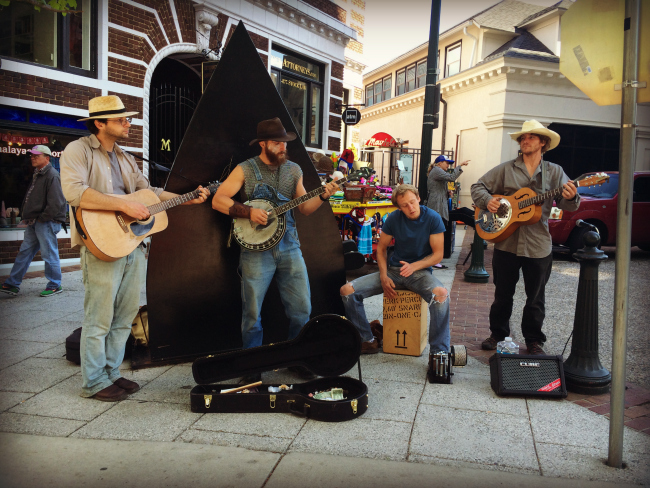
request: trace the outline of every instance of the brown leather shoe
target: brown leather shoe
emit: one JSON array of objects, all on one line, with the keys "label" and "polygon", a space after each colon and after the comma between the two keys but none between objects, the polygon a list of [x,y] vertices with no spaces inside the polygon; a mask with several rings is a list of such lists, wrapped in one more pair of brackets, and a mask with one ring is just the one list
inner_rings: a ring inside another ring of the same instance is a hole
[{"label": "brown leather shoe", "polygon": [[141,388],[137,383],[122,377],[121,377],[113,383],[130,394],[137,392]]},{"label": "brown leather shoe", "polygon": [[369,342],[362,342],[362,345],[360,354],[374,354],[378,353],[380,348],[379,343],[377,339],[373,340],[375,341]]},{"label": "brown leather shoe", "polygon": [[490,337],[483,341],[481,345],[482,349],[485,350],[496,350],[497,348],[498,340],[491,336]]},{"label": "brown leather shoe", "polygon": [[128,394],[126,391],[115,384],[113,384],[110,386],[105,388],[97,393],[91,397],[98,400],[108,402],[115,402],[123,400],[127,398]]},{"label": "brown leather shoe", "polygon": [[375,339],[379,341],[379,346],[381,347],[383,343],[383,325],[378,321],[380,320],[373,320],[370,324],[371,330]]},{"label": "brown leather shoe", "polygon": [[542,349],[542,345],[540,343],[536,342],[526,343],[527,350],[529,355],[546,355],[545,351]]}]

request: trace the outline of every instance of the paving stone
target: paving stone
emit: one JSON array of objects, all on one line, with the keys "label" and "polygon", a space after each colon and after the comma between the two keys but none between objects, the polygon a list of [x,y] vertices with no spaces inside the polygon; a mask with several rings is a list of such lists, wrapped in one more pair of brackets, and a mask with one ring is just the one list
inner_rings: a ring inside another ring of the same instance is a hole
[{"label": "paving stone", "polygon": [[[603,416],[570,402],[565,401],[557,402],[527,399],[531,420],[531,424],[536,441],[552,444],[581,447],[597,448],[609,445],[609,420]],[[624,449],[634,452],[650,454],[650,436],[626,428],[624,435]],[[571,419],[571,422],[562,422],[562,419]]]},{"label": "paving stone", "polygon": [[125,400],[118,403],[112,408],[74,433],[73,437],[103,439],[141,440],[154,441],[173,441],[193,424],[202,415],[190,412],[189,405],[166,404],[131,400]]},{"label": "paving stone", "polygon": [[640,484],[647,484],[650,479],[650,463],[647,455],[630,451],[623,451],[623,462],[628,466],[624,469],[618,469],[607,466],[608,450],[608,444],[596,448],[568,446],[538,442],[536,446],[542,472],[545,477],[575,478],[598,481],[622,482]]},{"label": "paving stone", "polygon": [[85,421],[90,421],[115,406],[115,404],[82,397],[80,395],[82,379],[80,375],[76,375],[34,396],[11,409],[10,412],[19,414]]},{"label": "paving stone", "polygon": [[84,425],[84,422],[72,420],[19,414],[5,412],[0,414],[0,432],[8,432],[47,436],[66,437]]},{"label": "paving stone", "polygon": [[476,470],[480,470],[483,472],[487,470],[492,471],[497,471],[530,475],[539,473],[539,471],[536,473],[529,469],[520,468],[516,466],[502,465],[497,462],[489,463],[485,463],[473,462],[456,459],[450,459],[439,457],[426,456],[424,455],[410,453],[408,459],[410,463],[427,464],[437,466],[447,466],[459,468],[468,468]]},{"label": "paving stone", "polygon": [[307,419],[290,414],[277,413],[273,414],[251,413],[205,413],[192,427],[192,429],[207,431],[268,437],[283,438],[293,439],[298,434],[305,424]]},{"label": "paving stone", "polygon": [[[0,369],[6,368],[12,365],[14,365],[26,359],[41,353],[46,350],[52,347],[52,343],[17,340],[10,339],[8,340],[0,340]],[[0,387],[5,386],[0,372]]]},{"label": "paving stone", "polygon": [[66,338],[76,329],[81,327],[81,323],[64,320],[56,320],[46,324],[37,326],[25,331],[21,331],[13,336],[12,340],[36,341],[43,342],[48,342],[56,344],[65,343]]},{"label": "paving stone", "polygon": [[337,423],[310,421],[305,425],[290,447],[290,451],[302,451],[316,453],[332,454],[339,456],[362,457],[402,461],[406,459],[412,423],[376,420],[359,418],[351,421]]},{"label": "paving stone", "polygon": [[141,384],[142,389],[130,397],[135,400],[151,401],[155,402],[183,404],[189,407],[190,401],[190,392],[195,383],[192,376],[191,366],[187,365],[176,365],[172,367],[168,365],[163,372],[158,368],[154,368],[159,371],[153,371],[149,369],[138,370],[132,371],[127,369],[123,370],[123,375],[129,379],[140,383],[139,379],[145,382],[146,374],[155,374],[145,385]]},{"label": "paving stone", "polygon": [[29,358],[17,364],[8,367],[0,371],[0,390],[4,391],[27,392],[38,393],[63,380],[78,373],[78,366],[63,360],[43,358]]},{"label": "paving stone", "polygon": [[[522,469],[532,472],[539,470],[528,419],[518,416],[492,412],[483,412],[421,404],[418,410],[410,445],[410,452],[414,455],[423,455],[482,464],[491,464],[504,467]],[[505,440],[502,435],[495,432],[495,427],[508,425],[509,438]]]},{"label": "paving stone", "polygon": [[189,429],[178,438],[176,442],[183,442],[197,444],[206,444],[249,449],[257,451],[265,451],[277,453],[285,453],[293,440],[289,438],[282,438],[267,436],[261,436],[229,433],[225,432],[215,432]]},{"label": "paving stone", "polygon": [[364,419],[390,420],[391,421],[412,422],[415,418],[418,403],[423,391],[423,385],[419,384],[384,380],[380,379],[374,379],[367,382],[369,396],[368,401],[369,405],[368,409],[364,414]]},{"label": "paving stone", "polygon": [[428,348],[418,357],[397,355],[380,353],[371,355],[365,355],[361,357],[362,373],[364,380],[372,378],[422,384],[425,380],[428,360]]},{"label": "paving stone", "polygon": [[4,392],[0,391],[0,412],[7,410],[19,404],[24,401],[33,396],[34,395],[30,393],[12,392]]},{"label": "paving stone", "polygon": [[62,317],[58,314],[54,315],[51,311],[47,310],[43,311],[34,311],[30,313],[14,312],[10,304],[7,304],[6,311],[2,316],[2,328],[16,329],[19,332],[34,328],[54,321],[60,320]]},{"label": "paving stone", "polygon": [[[58,344],[34,356],[36,357],[56,359],[65,359],[66,353],[66,348],[65,343],[61,343],[63,344]],[[69,363],[72,364],[74,363]]]}]

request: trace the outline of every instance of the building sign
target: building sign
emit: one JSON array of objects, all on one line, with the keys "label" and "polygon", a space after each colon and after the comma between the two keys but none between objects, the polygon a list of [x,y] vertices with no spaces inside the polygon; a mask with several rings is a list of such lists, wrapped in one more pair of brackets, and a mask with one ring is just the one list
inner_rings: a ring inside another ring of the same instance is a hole
[{"label": "building sign", "polygon": [[355,108],[346,108],[342,114],[343,122],[347,125],[356,125],[361,119],[361,114],[359,110]]},{"label": "building sign", "polygon": [[397,147],[398,145],[397,141],[393,137],[388,134],[383,132],[379,132],[366,141],[365,146],[380,147]]},{"label": "building sign", "polygon": [[297,74],[315,81],[319,81],[321,70],[319,66],[306,60],[274,50],[272,50],[270,54],[270,62],[271,66]]},{"label": "building sign", "polygon": [[283,79],[282,79],[281,83],[303,91],[306,90],[306,83],[296,82],[286,78],[285,78]]},{"label": "building sign", "polygon": [[49,138],[44,136],[40,137],[31,137],[19,136],[13,135],[9,133],[4,133],[0,135],[0,139],[5,142],[11,143],[26,144],[34,145],[45,144],[49,143]]}]

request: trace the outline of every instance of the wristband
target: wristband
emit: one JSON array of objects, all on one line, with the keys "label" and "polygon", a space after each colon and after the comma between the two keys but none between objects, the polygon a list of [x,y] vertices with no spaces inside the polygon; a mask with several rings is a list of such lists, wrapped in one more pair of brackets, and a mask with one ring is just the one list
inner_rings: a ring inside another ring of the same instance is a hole
[{"label": "wristband", "polygon": [[250,219],[250,215],[252,207],[242,204],[238,202],[234,201],[233,205],[229,209],[229,215],[233,217],[237,217]]},{"label": "wristband", "polygon": [[329,200],[329,196],[328,198],[323,198],[322,194],[320,194],[319,197],[321,201],[325,202]]}]

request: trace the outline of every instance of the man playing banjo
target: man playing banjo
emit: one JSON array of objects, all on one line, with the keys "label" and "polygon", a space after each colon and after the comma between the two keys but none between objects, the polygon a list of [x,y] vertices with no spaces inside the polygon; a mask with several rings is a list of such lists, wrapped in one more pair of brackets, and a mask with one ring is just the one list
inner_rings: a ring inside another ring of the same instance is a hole
[{"label": "man playing banjo", "polygon": [[[263,301],[273,277],[276,278],[283,305],[290,322],[288,339],[294,339],[309,320],[311,312],[311,296],[306,266],[300,248],[300,244],[293,215],[291,210],[285,214],[286,233],[273,248],[261,251],[242,247],[240,257],[240,273],[242,277],[242,332],[243,348],[262,346],[263,332],[260,315]],[[277,217],[266,210],[237,202],[232,197],[242,190],[243,200],[264,199],[280,205],[307,194],[303,184],[303,174],[299,165],[288,160],[287,143],[296,139],[296,133],[287,133],[278,117],[258,123],[257,138],[250,142],[251,146],[257,143],[261,148],[260,155],[240,163],[220,186],[213,199],[212,205],[214,209],[237,219],[237,227],[243,219],[250,219],[250,226],[271,226]],[[318,209],[338,188],[335,182],[330,182],[319,197],[310,199],[297,206],[303,215],[309,215]],[[261,374],[241,380],[248,382],[260,381]],[[297,372],[307,376],[309,372],[304,369]]]}]

